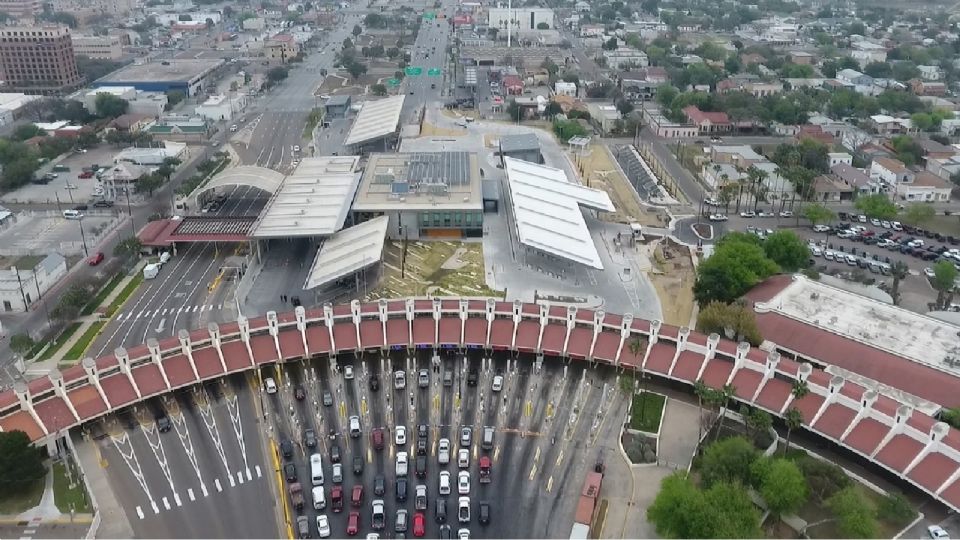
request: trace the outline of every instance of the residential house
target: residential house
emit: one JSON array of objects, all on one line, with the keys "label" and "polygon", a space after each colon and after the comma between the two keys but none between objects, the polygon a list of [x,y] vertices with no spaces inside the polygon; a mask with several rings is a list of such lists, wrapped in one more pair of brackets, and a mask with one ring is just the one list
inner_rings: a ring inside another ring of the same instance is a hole
[{"label": "residential house", "polygon": [[705,163],[701,171],[701,177],[706,184],[712,189],[717,190],[725,185],[739,182],[741,179],[746,178],[745,172],[741,172],[735,165],[728,163]]},{"label": "residential house", "polygon": [[154,121],[155,117],[148,115],[128,113],[117,117],[110,122],[107,126],[107,130],[113,130],[130,133],[138,133],[148,127]]},{"label": "residential house", "polygon": [[947,158],[927,158],[926,163],[926,170],[940,177],[949,179],[960,172],[960,155],[954,155]]},{"label": "residential house", "polygon": [[885,62],[887,58],[887,52],[885,47],[881,45],[867,41],[857,41],[851,44],[852,49],[850,56],[859,63],[862,68],[869,64],[875,62]]},{"label": "residential house", "polygon": [[524,86],[522,79],[517,75],[510,74],[502,76],[502,85],[508,95],[518,96],[523,94]]},{"label": "residential house", "polygon": [[881,183],[883,192],[890,192],[895,190],[897,185],[904,183],[912,183],[914,176],[914,172],[910,170],[900,161],[894,158],[878,157],[871,162],[870,171],[870,176]]},{"label": "residential house", "polygon": [[855,189],[850,185],[831,174],[818,175],[814,180],[812,186],[813,196],[813,200],[819,202],[836,202],[845,201],[853,199]]},{"label": "residential house", "polygon": [[150,172],[149,167],[125,161],[120,161],[107,169],[101,176],[99,180],[104,191],[104,198],[112,201],[124,200],[128,194],[133,197],[136,192],[136,181]]},{"label": "residential house", "polygon": [[592,122],[605,137],[617,128],[618,122],[623,118],[616,106],[611,103],[597,103],[593,102],[586,105],[590,113]]},{"label": "residential house", "polygon": [[813,139],[825,145],[829,146],[835,143],[835,139],[833,135],[825,131],[821,125],[812,125],[808,124],[799,126],[797,133],[794,137],[798,142],[804,139]]},{"label": "residential house", "polygon": [[195,107],[195,114],[199,116],[215,122],[220,121],[231,121],[233,117],[244,109],[246,105],[247,95],[241,94],[230,96],[222,94],[211,96],[203,103]]},{"label": "residential house", "polygon": [[40,259],[36,257],[24,257],[15,262],[11,267],[0,270],[0,299],[4,312],[27,312],[32,305],[43,297],[61,278],[67,274],[67,263],[65,258],[57,253],[52,253]]},{"label": "residential house", "polygon": [[560,81],[555,83],[555,94],[559,96],[561,95],[564,96],[576,97],[577,93],[577,87],[576,83]]},{"label": "residential house", "polygon": [[790,62],[795,64],[802,65],[812,65],[815,63],[816,57],[814,54],[804,51],[792,51],[788,54]]},{"label": "residential house", "polygon": [[710,158],[713,163],[722,164],[727,164],[743,168],[767,161],[765,157],[755,151],[749,145],[713,145],[710,149]]},{"label": "residential house", "polygon": [[947,87],[945,83],[939,82],[933,82],[923,81],[919,79],[911,79],[909,82],[911,90],[913,93],[919,96],[942,96],[946,95]]},{"label": "residential house", "polygon": [[644,103],[641,112],[643,120],[648,126],[650,130],[660,137],[673,139],[690,138],[695,138],[698,134],[698,128],[692,124],[687,124],[674,122],[664,116],[661,110],[656,104],[650,103]]},{"label": "residential house", "polygon": [[848,165],[852,165],[852,157],[849,153],[843,152],[829,152],[828,155],[829,162],[829,166],[832,167],[838,164],[843,163]]},{"label": "residential house", "polygon": [[851,87],[860,94],[870,95],[877,92],[874,88],[874,79],[856,70],[847,68],[837,72],[836,79],[845,86]]},{"label": "residential house", "polygon": [[743,85],[743,90],[757,98],[761,98],[777,94],[783,92],[783,84],[779,82],[748,82]]},{"label": "residential house", "polygon": [[582,24],[579,29],[580,37],[602,37],[605,33],[605,26],[602,24]]},{"label": "residential house", "polygon": [[277,61],[280,63],[286,63],[299,54],[300,48],[293,35],[283,33],[276,35],[269,39],[265,40],[263,47],[263,53],[266,58],[272,61]]},{"label": "residential house", "polygon": [[876,159],[880,157],[893,157],[893,153],[883,145],[872,142],[866,142],[854,150],[854,155],[859,161],[870,164]]},{"label": "residential house", "polygon": [[870,117],[869,122],[870,127],[878,134],[884,137],[887,137],[900,134],[915,133],[917,130],[913,127],[912,122],[909,118],[897,118],[887,115],[874,115]]},{"label": "residential house", "polygon": [[603,56],[606,60],[608,68],[619,70],[641,67],[646,67],[650,64],[647,55],[641,51],[627,47],[620,47],[615,50],[609,51],[603,51]]},{"label": "residential house", "polygon": [[879,181],[872,178],[860,169],[844,163],[840,163],[832,167],[830,174],[838,180],[851,187],[855,196],[862,195],[879,193],[881,190],[881,185]]},{"label": "residential house", "polygon": [[914,173],[904,181],[895,185],[895,194],[898,199],[905,201],[940,202],[949,201],[953,185],[948,181],[926,170]]},{"label": "residential house", "polygon": [[701,111],[696,105],[691,105],[682,109],[689,122],[696,126],[700,135],[708,135],[731,132],[732,125],[726,113],[720,112],[707,112]]},{"label": "residential house", "polygon": [[160,119],[148,127],[146,131],[156,139],[165,141],[198,143],[206,141],[211,133],[211,125],[202,117],[177,116],[172,115]]},{"label": "residential house", "polygon": [[740,61],[745,67],[754,64],[761,64],[765,62],[766,58],[762,55],[758,53],[745,53],[740,55]]},{"label": "residential house", "polygon": [[935,159],[941,159],[950,158],[958,154],[958,149],[952,146],[942,144],[931,139],[919,137],[914,139],[919,145],[921,147],[923,156],[926,160]]},{"label": "residential house", "polygon": [[917,68],[919,70],[921,78],[925,81],[940,81],[943,75],[942,69],[939,66],[931,65],[918,65]]}]

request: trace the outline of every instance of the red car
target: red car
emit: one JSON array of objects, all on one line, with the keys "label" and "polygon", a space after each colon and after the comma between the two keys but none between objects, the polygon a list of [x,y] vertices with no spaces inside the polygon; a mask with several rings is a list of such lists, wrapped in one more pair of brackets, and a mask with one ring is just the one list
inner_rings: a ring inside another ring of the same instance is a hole
[{"label": "red car", "polygon": [[421,537],[425,536],[425,517],[423,512],[416,512],[414,516],[413,523],[413,533],[415,537]]},{"label": "red car", "polygon": [[363,485],[355,485],[352,489],[351,500],[351,504],[355,507],[360,507],[362,503],[363,497]]},{"label": "red car", "polygon": [[88,260],[88,264],[91,266],[95,266],[104,260],[105,257],[103,252],[98,252],[92,256]]},{"label": "red car", "polygon": [[357,535],[359,527],[359,521],[360,517],[358,511],[351,511],[348,520],[347,531],[346,531],[349,536],[353,536]]},{"label": "red car", "polygon": [[88,179],[93,177],[95,172],[91,171],[83,171],[79,176],[80,179]]},{"label": "red car", "polygon": [[372,432],[372,440],[374,448],[381,451],[384,447],[384,434],[382,428],[375,428]]}]

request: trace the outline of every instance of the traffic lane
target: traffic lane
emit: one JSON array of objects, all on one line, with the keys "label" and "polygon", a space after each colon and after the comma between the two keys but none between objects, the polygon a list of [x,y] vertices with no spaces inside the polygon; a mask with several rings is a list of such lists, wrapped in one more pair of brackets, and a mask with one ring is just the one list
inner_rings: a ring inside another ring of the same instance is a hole
[{"label": "traffic lane", "polygon": [[[107,481],[118,501],[124,501],[122,507],[133,530],[137,537],[156,538],[174,538],[165,517],[159,516],[160,506],[156,513],[152,510],[151,497],[140,481],[141,473],[138,457],[126,442],[130,434],[125,430],[116,435],[110,435],[97,442],[100,456],[107,465],[106,472]],[[144,514],[142,519],[137,508]]]}]

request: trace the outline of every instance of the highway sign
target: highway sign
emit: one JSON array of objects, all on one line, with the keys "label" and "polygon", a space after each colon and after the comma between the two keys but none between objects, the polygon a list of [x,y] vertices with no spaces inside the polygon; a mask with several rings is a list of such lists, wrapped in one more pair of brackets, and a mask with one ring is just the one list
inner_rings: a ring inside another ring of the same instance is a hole
[{"label": "highway sign", "polygon": [[425,12],[423,16],[423,18],[428,20],[432,20],[436,18],[436,14],[433,12]]},{"label": "highway sign", "polygon": [[442,72],[443,71],[439,68],[429,68],[428,71],[428,76],[440,76]]},{"label": "highway sign", "polygon": [[417,76],[421,75],[423,70],[422,67],[409,66],[405,68],[405,74],[408,76]]},{"label": "highway sign", "polygon": [[400,80],[395,78],[391,78],[386,80],[386,84],[393,87],[397,86],[400,84]]}]

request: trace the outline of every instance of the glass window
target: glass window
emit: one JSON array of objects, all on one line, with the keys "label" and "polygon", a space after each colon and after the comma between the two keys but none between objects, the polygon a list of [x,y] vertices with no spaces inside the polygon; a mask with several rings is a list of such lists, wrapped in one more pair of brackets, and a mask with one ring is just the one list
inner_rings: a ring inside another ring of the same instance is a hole
[{"label": "glass window", "polygon": [[466,213],[465,216],[465,223],[468,227],[469,226],[472,224],[472,213]]}]

